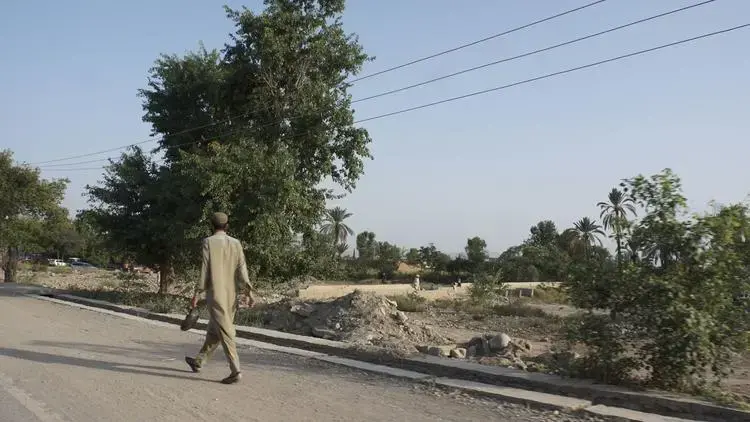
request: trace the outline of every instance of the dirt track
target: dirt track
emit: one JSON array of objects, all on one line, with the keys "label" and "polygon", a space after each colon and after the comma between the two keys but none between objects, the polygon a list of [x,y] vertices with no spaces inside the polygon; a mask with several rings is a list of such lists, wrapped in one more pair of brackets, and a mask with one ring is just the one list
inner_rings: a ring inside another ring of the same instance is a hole
[{"label": "dirt track", "polygon": [[253,348],[241,348],[241,356],[245,377],[242,385],[224,386],[215,381],[226,375],[227,366],[220,352],[201,374],[189,373],[181,359],[185,354],[195,352],[202,340],[201,336],[182,332],[177,327],[162,327],[19,296],[9,296],[7,288],[0,288],[0,399],[0,420],[9,422],[48,421],[202,421],[207,420],[242,421],[463,421],[471,420],[518,421],[545,421],[578,420],[570,417],[461,396],[447,395],[439,391],[395,379],[382,377],[299,357]]}]

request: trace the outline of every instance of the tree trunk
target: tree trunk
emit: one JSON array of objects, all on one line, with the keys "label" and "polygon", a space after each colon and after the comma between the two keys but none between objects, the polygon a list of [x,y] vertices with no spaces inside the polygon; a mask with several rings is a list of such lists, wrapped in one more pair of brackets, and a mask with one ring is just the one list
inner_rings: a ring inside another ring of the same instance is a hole
[{"label": "tree trunk", "polygon": [[620,232],[615,234],[616,245],[617,263],[620,264],[621,260],[621,254],[622,250],[621,243],[621,236]]},{"label": "tree trunk", "polygon": [[13,283],[17,281],[16,278],[18,263],[18,252],[17,248],[9,246],[7,250],[7,257],[5,263],[3,267],[4,275],[4,282],[9,283]]},{"label": "tree trunk", "polygon": [[170,263],[164,263],[159,266],[159,289],[158,294],[167,294],[170,287],[174,279],[174,269]]}]

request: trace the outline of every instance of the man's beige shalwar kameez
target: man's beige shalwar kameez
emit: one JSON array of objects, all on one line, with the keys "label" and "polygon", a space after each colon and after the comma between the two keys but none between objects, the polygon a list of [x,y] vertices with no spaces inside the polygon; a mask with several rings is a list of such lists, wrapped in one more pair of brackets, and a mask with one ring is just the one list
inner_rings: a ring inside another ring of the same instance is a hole
[{"label": "man's beige shalwar kameez", "polygon": [[244,253],[240,241],[228,235],[224,231],[220,231],[202,241],[202,267],[200,279],[197,288],[198,293],[205,292],[209,316],[206,339],[202,348],[196,357],[196,362],[199,366],[210,357],[220,343],[228,359],[232,375],[240,372],[239,358],[236,349],[234,319],[237,308],[237,295],[236,280],[238,275],[244,285],[249,289],[250,283]]}]

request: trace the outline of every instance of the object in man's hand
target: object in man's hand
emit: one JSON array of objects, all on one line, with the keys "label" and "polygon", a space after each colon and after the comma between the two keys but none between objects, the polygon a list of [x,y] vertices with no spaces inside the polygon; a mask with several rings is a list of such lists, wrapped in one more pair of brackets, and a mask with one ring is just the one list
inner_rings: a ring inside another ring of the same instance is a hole
[{"label": "object in man's hand", "polygon": [[190,310],[182,322],[180,327],[182,331],[187,331],[195,327],[198,321],[199,317],[199,308],[195,307]]},{"label": "object in man's hand", "polygon": [[242,294],[244,295],[240,295],[239,299],[238,304],[240,308],[249,308],[253,306],[255,301],[252,295],[246,295]]}]

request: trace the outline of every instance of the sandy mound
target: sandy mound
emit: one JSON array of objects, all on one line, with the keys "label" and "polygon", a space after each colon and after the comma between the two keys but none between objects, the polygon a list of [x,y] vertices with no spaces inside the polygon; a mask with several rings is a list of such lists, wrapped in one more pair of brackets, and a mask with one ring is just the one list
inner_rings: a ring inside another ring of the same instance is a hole
[{"label": "sandy mound", "polygon": [[288,300],[268,305],[264,311],[263,324],[267,328],[351,343],[362,346],[377,346],[408,354],[417,353],[416,345],[452,343],[452,340],[439,335],[428,326],[420,322],[410,320],[407,314],[397,310],[396,303],[384,297],[368,292],[356,291],[332,301],[322,302],[309,302]]}]

